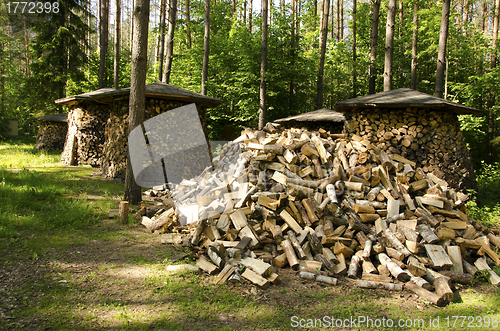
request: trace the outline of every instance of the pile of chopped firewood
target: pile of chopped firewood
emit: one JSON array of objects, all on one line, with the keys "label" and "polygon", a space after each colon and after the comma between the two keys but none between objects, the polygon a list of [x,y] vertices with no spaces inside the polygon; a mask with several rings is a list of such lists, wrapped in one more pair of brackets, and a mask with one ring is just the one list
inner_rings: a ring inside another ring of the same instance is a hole
[{"label": "pile of chopped firewood", "polygon": [[[163,242],[189,245],[198,257],[197,266],[210,275],[216,275],[213,282],[217,284],[244,278],[263,288],[279,281],[278,268],[288,267],[299,272],[300,277],[335,285],[338,277],[345,275],[359,287],[398,290],[405,288],[438,305],[444,305],[453,299],[452,283],[470,283],[478,270],[486,270],[493,284],[500,284],[500,278],[487,264],[500,265],[500,258],[490,244],[500,247],[500,239],[490,230],[468,216],[466,208],[467,195],[456,191],[432,172],[426,173],[413,162],[397,154],[388,154],[372,145],[369,141],[354,135],[350,141],[341,134],[332,134],[321,129],[316,132],[294,129],[280,129],[278,125],[268,124],[263,131],[244,130],[238,139],[225,145],[221,153],[214,161],[214,170],[208,169],[199,176],[167,190],[157,188],[145,192],[161,203],[153,217],[142,216],[142,223],[152,232],[163,233]],[[139,213],[145,215],[145,207]]]}]

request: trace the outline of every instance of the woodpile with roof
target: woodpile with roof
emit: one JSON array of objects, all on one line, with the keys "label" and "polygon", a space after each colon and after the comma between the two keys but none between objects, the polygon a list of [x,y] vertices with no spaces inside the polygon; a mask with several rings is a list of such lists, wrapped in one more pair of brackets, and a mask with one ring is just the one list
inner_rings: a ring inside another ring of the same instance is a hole
[{"label": "woodpile with roof", "polygon": [[39,125],[36,142],[34,147],[39,150],[54,151],[63,149],[68,129],[67,119],[69,114],[65,113],[59,113],[61,114],[56,114],[39,117],[34,120],[38,121]]},{"label": "woodpile with roof", "polygon": [[[128,149],[127,143],[128,131],[128,119],[130,88],[116,89],[105,88],[91,92],[56,100],[55,103],[70,106],[70,110],[68,114],[68,132],[61,161],[69,165],[89,164],[100,167],[102,174],[105,178],[124,179]],[[222,100],[213,98],[164,83],[157,82],[146,85],[146,99],[145,120],[167,111],[192,103],[196,104],[198,113],[208,142],[208,129],[205,118],[205,110],[222,104]]]},{"label": "woodpile with roof", "polygon": [[283,128],[304,128],[310,131],[315,131],[321,128],[332,133],[342,133],[345,120],[344,114],[342,113],[325,108],[323,108],[318,110],[275,120],[275,122],[280,124]]},{"label": "woodpile with roof", "polygon": [[445,179],[452,187],[463,190],[468,188],[477,189],[471,158],[458,121],[457,115],[479,113],[477,109],[452,102],[406,88],[399,89],[338,102],[334,105],[336,109],[344,113],[346,117],[345,132],[350,139],[354,134],[368,141],[377,148],[391,154],[398,154],[414,162],[426,172],[431,172],[438,177]]}]

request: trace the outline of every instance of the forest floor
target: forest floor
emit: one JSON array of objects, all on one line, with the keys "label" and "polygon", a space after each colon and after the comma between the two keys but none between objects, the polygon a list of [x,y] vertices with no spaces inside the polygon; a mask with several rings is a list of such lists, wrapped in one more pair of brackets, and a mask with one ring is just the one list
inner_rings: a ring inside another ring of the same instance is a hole
[{"label": "forest floor", "polygon": [[189,256],[190,251],[181,246],[162,244],[159,236],[153,235],[131,218],[130,224],[122,225],[114,218],[106,218],[108,208],[116,208],[123,190],[123,184],[101,180],[92,168],[78,167],[68,168],[55,163],[37,167],[0,167],[0,230],[0,329],[5,330],[214,330],[284,330],[300,328],[314,329],[361,330],[401,329],[406,330],[480,330],[498,326],[500,315],[500,289],[479,279],[470,285],[457,287],[455,302],[441,308],[428,303],[409,291],[366,290],[357,288],[345,278],[340,278],[338,285],[332,286],[299,279],[295,272],[286,268],[277,270],[283,283],[262,290],[246,282],[238,284],[211,285],[212,277],[201,273],[184,272],[170,273],[165,269],[170,264],[194,263]]}]

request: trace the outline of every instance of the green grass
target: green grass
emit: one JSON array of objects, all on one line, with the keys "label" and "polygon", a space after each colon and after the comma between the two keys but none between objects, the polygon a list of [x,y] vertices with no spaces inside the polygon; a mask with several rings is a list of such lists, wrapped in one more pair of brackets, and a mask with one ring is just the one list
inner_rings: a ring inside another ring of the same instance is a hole
[{"label": "green grass", "polygon": [[32,144],[20,142],[9,141],[0,145],[0,237],[11,237],[21,230],[35,230],[61,228],[82,229],[95,224],[97,220],[104,217],[110,208],[116,208],[112,203],[112,199],[118,200],[123,191],[123,184],[109,181],[104,181],[97,177],[93,176],[94,169],[87,167],[66,167],[60,163],[60,156],[59,152],[49,153],[35,150]]},{"label": "green grass", "polygon": [[483,161],[482,168],[476,171],[476,177],[478,184],[477,198],[473,198],[468,204],[469,211],[471,216],[485,224],[497,227],[500,225],[500,164],[496,163],[491,165],[485,164]]}]

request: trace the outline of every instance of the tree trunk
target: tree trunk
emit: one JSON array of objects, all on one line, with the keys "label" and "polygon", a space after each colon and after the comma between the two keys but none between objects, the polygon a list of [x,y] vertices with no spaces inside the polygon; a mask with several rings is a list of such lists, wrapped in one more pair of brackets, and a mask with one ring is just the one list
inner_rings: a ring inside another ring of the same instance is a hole
[{"label": "tree trunk", "polygon": [[246,22],[247,10],[247,0],[244,0],[243,15],[243,25],[246,26]]},{"label": "tree trunk", "polygon": [[344,6],[344,1],[343,0],[339,0],[341,1],[340,14],[340,40],[343,40],[344,38]]},{"label": "tree trunk", "polygon": [[320,110],[323,106],[323,87],[324,65],[326,52],[326,48],[328,32],[328,21],[330,0],[323,0],[321,14],[320,39],[320,61],[318,69],[317,93],[316,108]]},{"label": "tree trunk", "polygon": [[203,60],[202,75],[201,90],[201,94],[207,95],[207,89],[208,69],[209,57],[210,51],[209,53],[210,37],[210,0],[205,0],[205,22],[204,27],[205,25],[204,36],[204,49]]},{"label": "tree trunk", "polygon": [[486,0],[482,2],[481,20],[481,29],[483,33],[484,36],[486,36],[486,28],[487,10],[488,4],[487,0]]},{"label": "tree trunk", "polygon": [[[487,141],[488,149],[487,162],[491,164],[494,160],[492,141],[494,137],[494,114],[493,107],[495,103],[495,96],[494,91],[491,90],[488,102],[488,132],[487,136],[488,142]],[[499,26],[500,4],[500,0],[495,0],[495,5],[493,21],[492,30],[492,47],[490,61],[490,67],[492,70],[496,68],[497,57],[496,57]]]},{"label": "tree trunk", "polygon": [[395,14],[396,0],[389,0],[388,7],[387,21],[386,30],[385,53],[384,79],[384,91],[388,91],[392,89],[392,79],[393,73],[392,69],[393,61],[393,52],[394,48],[393,46],[395,23]]},{"label": "tree trunk", "polygon": [[159,52],[159,56],[158,65],[159,63],[158,81],[163,81],[163,67],[165,44],[165,35],[166,13],[166,0],[161,0],[160,5],[160,35]]},{"label": "tree trunk", "polygon": [[114,59],[114,88],[117,89],[119,88],[119,79],[120,63],[119,65],[120,59],[120,49],[121,27],[121,0],[116,0],[116,4],[115,25],[115,35],[114,52],[115,50]]},{"label": "tree trunk", "polygon": [[[133,34],[134,18],[134,14],[132,10],[131,24],[130,31],[130,50],[132,53],[133,47],[133,38],[134,38]],[[135,0],[132,0],[132,7],[134,10],[135,6]]]},{"label": "tree trunk", "polygon": [[254,1],[250,0],[250,4],[249,19],[249,32],[252,33],[252,26],[253,10],[253,2]]},{"label": "tree trunk", "polygon": [[411,89],[416,90],[417,88],[417,55],[418,33],[418,3],[415,3],[414,6],[413,28],[412,49],[411,73],[410,86]]},{"label": "tree trunk", "polygon": [[191,36],[190,23],[190,0],[186,0],[185,6],[186,14],[186,36],[189,50],[192,46]]},{"label": "tree trunk", "polygon": [[375,64],[378,39],[379,12],[380,10],[380,0],[375,0],[373,3],[372,29],[371,34],[371,43],[369,59],[370,60],[369,71],[369,94],[375,94],[376,73],[376,69]]},{"label": "tree trunk", "polygon": [[174,37],[176,21],[177,11],[177,0],[169,0],[169,15],[168,13],[169,20],[169,26],[168,30],[167,39],[166,58],[165,69],[163,73],[163,79],[162,81],[168,84],[170,80],[171,69],[172,65],[172,59],[174,44]]},{"label": "tree trunk", "polygon": [[100,32],[100,46],[99,50],[100,60],[99,68],[98,87],[103,89],[104,85],[104,81],[106,68],[106,54],[108,49],[109,39],[109,25],[108,27],[109,19],[109,0],[100,0],[100,22],[99,26]]},{"label": "tree trunk", "polygon": [[357,77],[356,68],[356,25],[357,3],[357,0],[353,0],[353,52],[353,94],[352,98],[356,98],[357,94],[357,90],[356,81]]},{"label": "tree trunk", "polygon": [[441,19],[441,25],[439,39],[439,45],[437,66],[436,77],[435,96],[441,98],[443,97],[444,87],[444,76],[446,65],[446,59],[445,61],[446,53],[446,46],[448,34],[449,19],[450,9],[450,0],[443,0],[442,14]]},{"label": "tree trunk", "polygon": [[[145,87],[147,67],[147,57],[148,35],[149,16],[150,0],[136,0],[136,4],[134,10],[135,23],[133,27],[133,33],[135,42],[132,50],[131,63],[131,81],[129,105],[129,133],[137,126],[141,124],[144,120],[145,114]],[[127,162],[127,166],[125,182],[125,192],[124,199],[132,204],[138,204],[141,200],[141,189],[135,181],[133,174],[129,154]]]},{"label": "tree trunk", "polygon": [[340,42],[340,14],[341,0],[337,0],[337,42]]},{"label": "tree trunk", "polygon": [[260,84],[259,121],[258,125],[260,130],[265,126],[266,120],[266,84],[267,62],[267,56],[268,34],[268,0],[262,0],[262,29],[261,52],[261,77]]},{"label": "tree trunk", "polygon": [[[298,15],[297,10],[297,5],[299,0],[291,0],[291,9],[292,23],[291,36],[290,59],[290,65],[292,68],[295,67],[296,47],[296,38],[298,25],[297,19]],[[293,106],[294,100],[295,88],[294,75],[290,75],[289,92],[289,100],[288,109],[291,110]]]}]

